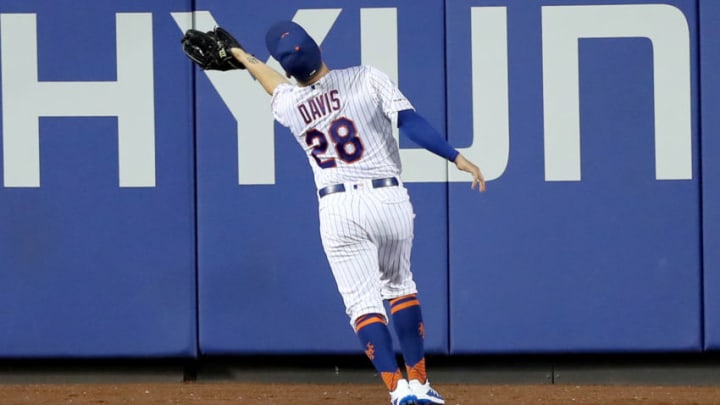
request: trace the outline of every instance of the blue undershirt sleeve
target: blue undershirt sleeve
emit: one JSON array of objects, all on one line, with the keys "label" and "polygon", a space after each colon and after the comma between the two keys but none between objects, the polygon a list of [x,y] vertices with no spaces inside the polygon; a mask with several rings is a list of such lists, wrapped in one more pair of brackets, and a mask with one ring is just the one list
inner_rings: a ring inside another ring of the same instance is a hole
[{"label": "blue undershirt sleeve", "polygon": [[459,152],[448,143],[441,134],[430,125],[425,118],[413,110],[403,110],[398,112],[398,129],[410,139],[419,145],[432,152],[451,161],[455,161]]}]

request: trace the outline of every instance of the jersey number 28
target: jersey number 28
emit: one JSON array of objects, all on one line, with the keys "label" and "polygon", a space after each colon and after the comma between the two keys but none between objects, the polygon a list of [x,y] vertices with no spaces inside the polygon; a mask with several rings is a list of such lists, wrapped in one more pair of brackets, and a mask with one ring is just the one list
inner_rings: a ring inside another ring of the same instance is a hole
[{"label": "jersey number 28", "polygon": [[306,132],[305,140],[307,145],[312,148],[312,155],[318,166],[324,169],[336,167],[336,158],[325,156],[331,141],[335,149],[338,158],[344,162],[351,163],[358,161],[362,156],[364,151],[364,147],[360,139],[357,135],[357,129],[353,121],[348,118],[343,116],[331,122],[328,131],[330,137],[329,141],[326,134],[314,128]]}]

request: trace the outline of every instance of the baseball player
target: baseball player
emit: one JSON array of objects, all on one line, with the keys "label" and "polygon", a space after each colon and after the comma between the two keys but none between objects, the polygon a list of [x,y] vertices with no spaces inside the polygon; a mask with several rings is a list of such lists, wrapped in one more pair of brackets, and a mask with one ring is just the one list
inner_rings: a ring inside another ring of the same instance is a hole
[{"label": "baseball player", "polygon": [[[360,340],[363,348],[387,387],[392,405],[427,404],[444,404],[444,398],[430,386],[426,370],[424,352],[424,328],[420,304],[410,268],[414,213],[407,191],[401,180],[401,165],[398,145],[391,132],[396,124],[404,134],[423,147],[455,163],[458,168],[472,175],[472,187],[485,192],[485,181],[479,168],[460,154],[416,112],[410,102],[384,73],[368,65],[331,70],[324,63],[318,46],[302,27],[290,21],[283,21],[271,26],[266,35],[267,49],[286,71],[284,75],[267,66],[240,47],[231,47],[232,56],[246,68],[272,97],[271,106],[275,119],[290,129],[308,158],[317,188],[322,243],[352,326]],[[405,365],[405,376],[397,363],[388,325],[390,318],[398,336]],[[385,301],[389,303],[390,315],[386,314]],[[296,86],[287,81],[294,76]]]}]

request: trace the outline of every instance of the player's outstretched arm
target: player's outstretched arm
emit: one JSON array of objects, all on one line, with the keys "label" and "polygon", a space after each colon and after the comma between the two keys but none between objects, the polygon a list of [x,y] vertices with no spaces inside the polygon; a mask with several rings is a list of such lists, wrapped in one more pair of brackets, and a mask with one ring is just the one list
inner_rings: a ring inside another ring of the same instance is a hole
[{"label": "player's outstretched arm", "polygon": [[474,164],[470,161],[465,158],[462,154],[458,154],[454,162],[459,170],[467,172],[471,174],[473,178],[473,181],[470,188],[474,189],[477,185],[480,192],[484,192],[486,188],[485,180],[479,168]]},{"label": "player's outstretched arm", "polygon": [[231,51],[234,57],[245,66],[248,71],[258,80],[266,92],[271,96],[277,86],[284,83],[289,83],[285,76],[240,48],[232,48]]},{"label": "player's outstretched arm", "polygon": [[471,174],[473,178],[471,186],[474,189],[477,185],[479,191],[484,192],[486,188],[485,181],[481,171],[477,166],[463,156],[454,148],[420,115],[413,110],[409,109],[398,112],[398,125],[402,132],[416,143],[430,151],[455,163],[458,168]]}]

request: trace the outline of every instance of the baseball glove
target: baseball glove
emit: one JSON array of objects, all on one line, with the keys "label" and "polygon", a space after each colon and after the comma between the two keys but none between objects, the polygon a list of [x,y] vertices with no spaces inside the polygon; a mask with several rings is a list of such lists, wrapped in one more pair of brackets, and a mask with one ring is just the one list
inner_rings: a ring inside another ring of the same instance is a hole
[{"label": "baseball glove", "polygon": [[236,39],[228,32],[220,27],[216,27],[213,31],[204,32],[192,29],[187,30],[181,40],[184,52],[192,61],[205,70],[217,70],[224,71],[236,69],[245,69],[244,65],[233,57],[230,49],[234,47],[244,49]]}]

